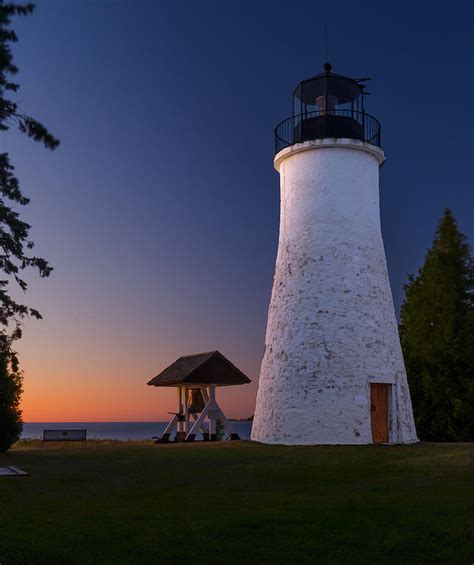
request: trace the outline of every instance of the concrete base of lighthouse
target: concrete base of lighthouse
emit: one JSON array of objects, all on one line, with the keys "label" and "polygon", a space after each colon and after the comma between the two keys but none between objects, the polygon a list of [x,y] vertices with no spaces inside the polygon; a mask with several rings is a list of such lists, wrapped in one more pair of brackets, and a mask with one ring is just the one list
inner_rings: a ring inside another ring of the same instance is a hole
[{"label": "concrete base of lighthouse", "polygon": [[399,339],[380,226],[378,171],[385,157],[379,148],[363,142],[347,139],[322,139],[294,145],[277,154],[275,164],[281,178],[281,210],[279,246],[252,435],[252,440],[272,444],[368,444],[374,442],[373,389],[378,386],[386,390],[387,443],[409,443],[417,441],[408,386]]}]

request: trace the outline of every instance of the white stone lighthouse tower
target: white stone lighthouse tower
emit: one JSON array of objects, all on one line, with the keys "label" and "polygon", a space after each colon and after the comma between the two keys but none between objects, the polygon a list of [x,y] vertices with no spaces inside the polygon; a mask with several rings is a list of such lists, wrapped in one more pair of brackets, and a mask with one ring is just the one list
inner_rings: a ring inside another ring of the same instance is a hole
[{"label": "white stone lighthouse tower", "polygon": [[331,73],[331,65],[325,64],[323,73],[300,83],[294,93],[293,116],[277,126],[275,168],[280,172],[281,208],[279,244],[252,435],[252,440],[275,444],[339,444],[408,443],[417,441],[411,402],[399,339],[381,232],[379,204],[379,168],[384,163],[379,122],[364,111],[364,79],[352,79]]}]

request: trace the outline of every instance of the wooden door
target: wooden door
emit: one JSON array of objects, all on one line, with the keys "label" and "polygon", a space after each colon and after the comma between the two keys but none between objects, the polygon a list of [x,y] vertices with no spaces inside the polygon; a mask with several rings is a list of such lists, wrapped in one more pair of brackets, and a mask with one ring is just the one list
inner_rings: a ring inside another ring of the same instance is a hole
[{"label": "wooden door", "polygon": [[389,425],[388,400],[389,384],[381,383],[370,383],[371,391],[371,422],[373,443],[388,443],[389,439]]}]

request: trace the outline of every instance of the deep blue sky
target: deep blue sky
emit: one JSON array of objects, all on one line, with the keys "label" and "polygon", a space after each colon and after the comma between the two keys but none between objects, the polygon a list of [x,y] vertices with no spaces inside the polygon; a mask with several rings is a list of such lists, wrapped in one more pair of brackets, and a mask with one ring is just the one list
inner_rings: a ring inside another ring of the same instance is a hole
[{"label": "deep blue sky", "polygon": [[[25,339],[20,347],[26,372],[25,419],[53,419],[51,402],[41,410],[34,401],[42,391],[57,397],[68,395],[69,405],[83,406],[76,419],[153,419],[156,396],[142,384],[179,355],[218,348],[256,380],[262,351],[278,236],[279,182],[272,165],[274,125],[291,113],[291,93],[298,81],[320,72],[324,59],[324,23],[329,27],[329,59],[336,73],[372,77],[367,110],[381,121],[383,145],[388,160],[381,173],[382,225],[394,298],[398,309],[406,274],[419,268],[444,207],[452,207],[462,230],[474,241],[473,140],[473,2],[347,2],[113,1],[50,1],[39,2],[37,14],[14,21],[21,42],[13,48],[20,73],[22,107],[39,119],[61,138],[62,145],[54,154],[17,135],[3,136],[3,145],[10,151],[25,192],[33,199],[25,213],[40,251],[50,259],[56,270],[49,281],[32,279],[29,301],[43,310],[44,322],[27,322]],[[256,387],[235,391],[234,413],[252,413]]]}]

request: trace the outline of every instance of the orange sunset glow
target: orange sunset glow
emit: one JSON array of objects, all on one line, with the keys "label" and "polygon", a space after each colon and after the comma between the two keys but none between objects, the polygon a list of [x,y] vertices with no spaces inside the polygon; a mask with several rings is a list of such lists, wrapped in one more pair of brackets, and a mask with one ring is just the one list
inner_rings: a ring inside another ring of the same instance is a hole
[{"label": "orange sunset glow", "polygon": [[[177,394],[175,388],[156,388],[147,386],[147,381],[181,355],[196,352],[189,343],[187,349],[163,345],[163,352],[138,341],[130,348],[119,348],[104,335],[99,343],[97,335],[81,334],[74,325],[55,335],[51,321],[47,316],[40,322],[28,322],[24,338],[18,348],[25,376],[22,404],[24,422],[149,421],[159,421],[169,419],[168,412],[176,410]],[[247,417],[253,414],[257,383],[255,376],[258,372],[258,365],[245,358],[242,351],[228,354],[252,379],[252,384],[236,387],[220,387],[217,393],[220,403],[230,418]],[[202,351],[212,349],[209,341],[206,348],[204,343],[196,344]],[[133,336],[125,338],[122,333],[122,338],[131,345]],[[51,340],[55,343],[61,343],[61,348],[51,347]],[[70,338],[63,341],[65,333]]]}]

